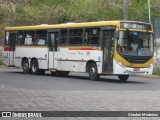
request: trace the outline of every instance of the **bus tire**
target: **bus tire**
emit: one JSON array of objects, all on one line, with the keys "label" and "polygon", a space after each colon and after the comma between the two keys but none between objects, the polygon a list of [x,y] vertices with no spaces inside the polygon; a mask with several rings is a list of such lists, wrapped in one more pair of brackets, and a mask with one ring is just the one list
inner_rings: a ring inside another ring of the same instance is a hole
[{"label": "bus tire", "polygon": [[37,60],[35,59],[34,58],[31,62],[31,74],[37,75],[38,73],[39,75],[39,65]]},{"label": "bus tire", "polygon": [[128,80],[129,76],[130,75],[118,75],[119,80],[122,82],[124,82]]},{"label": "bus tire", "polygon": [[97,67],[95,63],[90,63],[89,67],[88,71],[89,69],[88,73],[89,71],[89,77],[90,79],[96,81],[94,80],[98,80],[100,76],[97,71]]},{"label": "bus tire", "polygon": [[57,71],[57,74],[60,76],[69,76],[67,75],[71,72],[67,71]]},{"label": "bus tire", "polygon": [[29,62],[26,58],[24,61],[23,59],[22,65],[23,73],[28,74],[30,70],[29,66]]}]

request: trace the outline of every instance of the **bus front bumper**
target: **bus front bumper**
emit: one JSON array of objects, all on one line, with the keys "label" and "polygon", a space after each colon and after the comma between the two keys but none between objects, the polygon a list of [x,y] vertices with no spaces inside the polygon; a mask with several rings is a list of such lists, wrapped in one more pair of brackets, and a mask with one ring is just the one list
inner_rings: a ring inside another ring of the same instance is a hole
[{"label": "bus front bumper", "polygon": [[120,63],[119,63],[115,60],[113,60],[113,64],[114,68],[113,66],[114,70],[113,68],[113,74],[127,74],[131,75],[142,74],[152,74],[153,70],[153,65],[148,66],[150,67],[142,68],[135,68],[127,67],[123,65]]}]

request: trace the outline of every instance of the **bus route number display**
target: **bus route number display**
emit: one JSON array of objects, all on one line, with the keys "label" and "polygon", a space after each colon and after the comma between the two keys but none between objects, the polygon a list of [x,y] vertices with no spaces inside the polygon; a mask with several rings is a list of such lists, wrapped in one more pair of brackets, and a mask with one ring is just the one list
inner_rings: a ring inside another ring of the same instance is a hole
[{"label": "bus route number display", "polygon": [[131,23],[125,22],[121,22],[121,28],[125,28],[136,29],[149,30],[151,30],[151,26],[146,24],[138,23]]}]

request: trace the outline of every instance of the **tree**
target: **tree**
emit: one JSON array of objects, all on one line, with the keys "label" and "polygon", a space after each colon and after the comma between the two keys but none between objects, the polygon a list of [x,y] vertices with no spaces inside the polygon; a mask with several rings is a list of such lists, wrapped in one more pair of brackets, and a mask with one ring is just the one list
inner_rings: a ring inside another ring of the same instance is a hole
[{"label": "tree", "polygon": [[[51,24],[69,22],[81,22],[96,21],[117,20],[123,20],[123,8],[124,0],[11,0],[4,0],[4,2],[1,2],[0,7],[0,26],[17,26],[28,25],[47,24]],[[129,16],[128,14],[129,20],[138,21],[148,21],[148,5],[147,0],[129,0]],[[151,0],[151,14],[152,18],[156,17],[160,17],[160,1],[158,0]]]}]

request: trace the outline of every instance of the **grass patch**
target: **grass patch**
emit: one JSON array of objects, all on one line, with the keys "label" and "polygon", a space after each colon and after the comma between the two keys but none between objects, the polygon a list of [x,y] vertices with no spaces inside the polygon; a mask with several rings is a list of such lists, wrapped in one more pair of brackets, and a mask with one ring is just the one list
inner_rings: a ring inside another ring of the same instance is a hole
[{"label": "grass patch", "polygon": [[153,74],[156,75],[160,75],[160,59],[158,58],[156,59],[155,59],[154,63]]},{"label": "grass patch", "polygon": [[153,72],[154,75],[160,75],[160,68],[158,69],[154,69]]},{"label": "grass patch", "polygon": [[4,64],[3,63],[1,59],[0,60],[0,66]]}]

